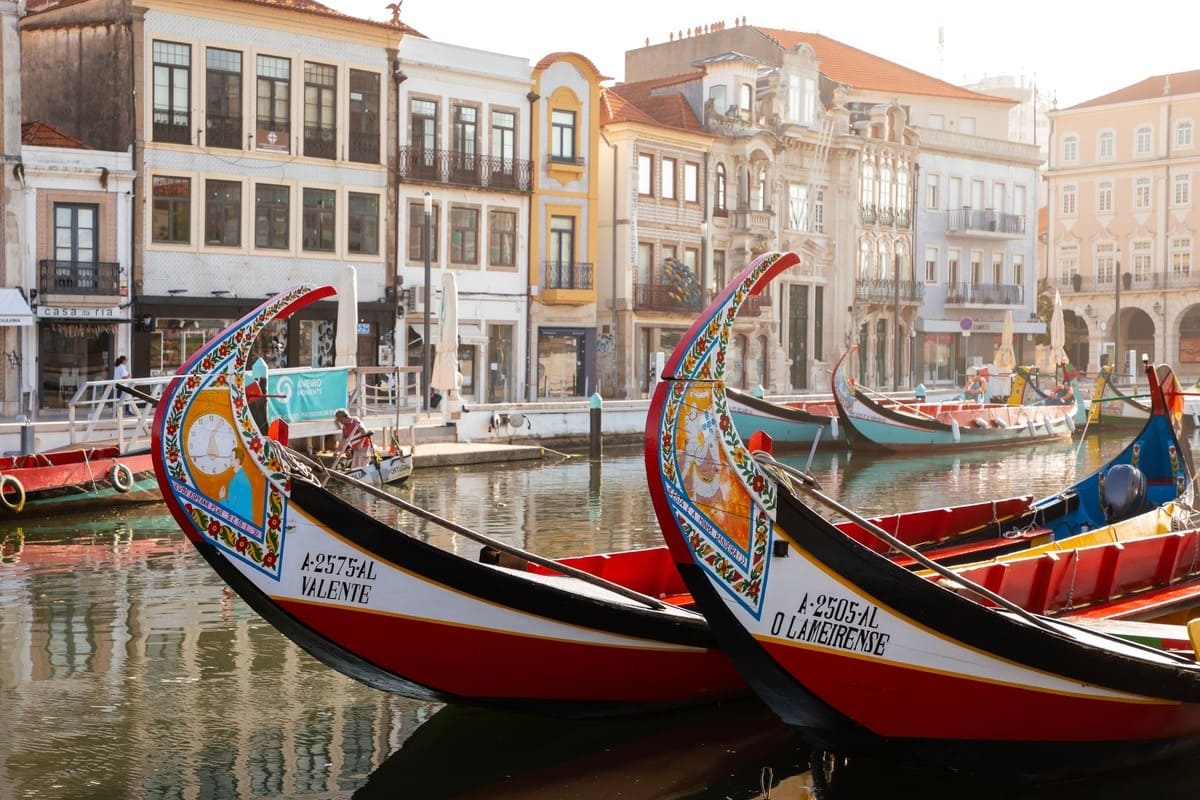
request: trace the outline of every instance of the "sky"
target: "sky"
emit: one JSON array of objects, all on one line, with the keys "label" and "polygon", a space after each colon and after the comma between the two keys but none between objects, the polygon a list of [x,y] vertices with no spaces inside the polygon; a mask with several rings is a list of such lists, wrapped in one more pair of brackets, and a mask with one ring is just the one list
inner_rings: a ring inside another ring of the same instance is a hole
[{"label": "sky", "polygon": [[[480,0],[401,0],[401,20],[434,40],[528,58],[533,64],[549,53],[568,49],[588,57],[603,74],[619,81],[624,78],[624,51],[668,40],[668,33],[718,21],[734,26],[734,10],[751,25],[817,33],[954,84],[970,83],[991,75],[1019,76],[1062,108],[1108,93],[1153,75],[1200,69],[1200,58],[1194,54],[1194,25],[1182,23],[1195,12],[1168,11],[1173,4],[1130,4],[1104,0],[1088,3],[1059,0],[1009,0],[1003,3],[980,3],[969,0],[905,3],[862,0],[840,3],[785,4],[774,0],[693,0],[684,11],[668,0],[610,0],[606,3],[536,0],[502,4]],[[386,0],[322,0],[327,6],[357,17],[382,21],[392,18]]]}]

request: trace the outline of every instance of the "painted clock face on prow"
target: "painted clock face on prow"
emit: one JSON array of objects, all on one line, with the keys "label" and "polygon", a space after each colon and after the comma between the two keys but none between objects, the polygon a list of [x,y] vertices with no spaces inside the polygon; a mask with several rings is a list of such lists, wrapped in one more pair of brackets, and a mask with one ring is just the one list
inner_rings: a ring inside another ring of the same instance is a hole
[{"label": "painted clock face on prow", "polygon": [[187,453],[190,461],[197,470],[205,475],[214,476],[230,470],[235,464],[236,432],[230,423],[223,417],[215,413],[205,413],[196,418],[188,432],[186,442]]}]

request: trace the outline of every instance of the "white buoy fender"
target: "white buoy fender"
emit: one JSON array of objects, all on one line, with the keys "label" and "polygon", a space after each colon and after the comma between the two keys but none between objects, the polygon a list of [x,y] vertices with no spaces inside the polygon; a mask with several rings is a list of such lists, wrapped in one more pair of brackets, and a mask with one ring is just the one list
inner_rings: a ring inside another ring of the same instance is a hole
[{"label": "white buoy fender", "polygon": [[837,417],[832,417],[830,422],[830,426],[833,439],[836,440],[839,438],[839,421]]},{"label": "white buoy fender", "polygon": [[119,493],[126,493],[132,489],[134,480],[132,472],[128,466],[120,463],[114,463],[109,472],[108,477],[111,484]]},{"label": "white buoy fender", "polygon": [[951,419],[951,429],[953,441],[957,443],[960,441],[960,430],[959,425],[956,419]]}]

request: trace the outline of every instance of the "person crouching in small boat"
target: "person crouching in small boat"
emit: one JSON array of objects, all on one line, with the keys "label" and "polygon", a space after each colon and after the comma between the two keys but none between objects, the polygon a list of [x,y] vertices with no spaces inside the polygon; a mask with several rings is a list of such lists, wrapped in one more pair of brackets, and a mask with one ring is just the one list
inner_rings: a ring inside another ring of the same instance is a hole
[{"label": "person crouching in small boat", "polygon": [[370,462],[371,441],[370,435],[365,429],[359,419],[350,415],[346,409],[342,408],[335,411],[335,422],[339,425],[342,437],[335,451],[340,454],[349,454],[351,461],[351,468],[366,467]]},{"label": "person crouching in small boat", "polygon": [[987,399],[987,393],[988,373],[986,369],[980,369],[966,381],[964,392],[967,400],[974,402],[981,402]]},{"label": "person crouching in small boat", "polygon": [[1066,382],[1062,382],[1057,385],[1052,395],[1052,397],[1057,404],[1066,405],[1071,405],[1074,401],[1074,394],[1070,383]]}]

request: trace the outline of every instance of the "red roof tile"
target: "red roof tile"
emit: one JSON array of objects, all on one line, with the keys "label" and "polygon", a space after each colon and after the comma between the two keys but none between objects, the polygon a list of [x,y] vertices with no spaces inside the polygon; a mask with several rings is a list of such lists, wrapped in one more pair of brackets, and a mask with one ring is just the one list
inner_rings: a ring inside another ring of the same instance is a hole
[{"label": "red roof tile", "polygon": [[821,61],[820,69],[823,74],[834,80],[856,89],[931,96],[978,101],[986,101],[1015,105],[1016,100],[975,92],[949,83],[858,49],[820,34],[759,27],[759,31],[789,51],[800,43],[808,43]]},{"label": "red roof tile", "polygon": [[32,146],[54,147],[91,150],[95,149],[90,145],[65,133],[51,125],[35,121],[22,124],[22,144]]},{"label": "red roof tile", "polygon": [[1151,76],[1139,82],[1099,97],[1075,105],[1070,108],[1082,108],[1153,99],[1157,97],[1186,95],[1200,93],[1200,69],[1191,71]]},{"label": "red roof tile", "polygon": [[704,75],[701,69],[689,73],[637,82],[619,84],[610,90],[618,97],[625,107],[631,108],[642,118],[638,119],[613,119],[608,121],[647,121],[665,127],[695,132],[708,133],[680,91],[671,91],[672,87],[700,79]]}]

